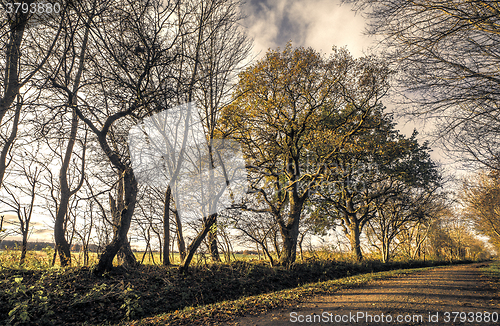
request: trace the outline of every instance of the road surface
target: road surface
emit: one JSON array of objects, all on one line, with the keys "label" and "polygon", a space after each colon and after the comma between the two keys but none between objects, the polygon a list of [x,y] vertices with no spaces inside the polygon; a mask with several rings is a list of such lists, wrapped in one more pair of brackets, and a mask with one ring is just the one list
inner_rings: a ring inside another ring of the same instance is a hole
[{"label": "road surface", "polygon": [[444,267],[407,275],[403,277],[387,279],[373,282],[361,287],[342,290],[334,295],[315,297],[296,307],[271,312],[263,315],[246,317],[235,320],[230,325],[246,326],[315,325],[468,325],[500,325],[500,294],[488,285],[489,279],[478,270],[485,264],[472,264]]}]

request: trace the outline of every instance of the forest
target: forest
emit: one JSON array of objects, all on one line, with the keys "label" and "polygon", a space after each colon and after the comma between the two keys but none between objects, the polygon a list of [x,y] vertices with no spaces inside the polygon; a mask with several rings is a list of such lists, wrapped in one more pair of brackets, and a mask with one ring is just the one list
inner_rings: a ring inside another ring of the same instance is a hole
[{"label": "forest", "polygon": [[[83,323],[86,309],[92,308],[90,323],[119,322],[181,310],[187,307],[241,298],[361,273],[493,259],[500,248],[500,158],[499,154],[500,50],[500,5],[497,1],[371,0],[344,1],[367,18],[367,34],[380,37],[381,52],[355,57],[344,47],[330,46],[328,54],[289,42],[281,48],[270,49],[258,59],[253,55],[253,41],[246,32],[240,0],[72,0],[42,1],[29,0],[18,3],[1,1],[0,44],[0,275],[0,322],[14,325]],[[435,128],[425,137],[415,129],[408,137],[396,127],[401,119],[431,121]],[[430,156],[438,146],[454,164],[452,171]],[[29,240],[40,235],[49,246],[34,246]],[[160,292],[176,293],[164,306],[154,300],[166,300]]]}]

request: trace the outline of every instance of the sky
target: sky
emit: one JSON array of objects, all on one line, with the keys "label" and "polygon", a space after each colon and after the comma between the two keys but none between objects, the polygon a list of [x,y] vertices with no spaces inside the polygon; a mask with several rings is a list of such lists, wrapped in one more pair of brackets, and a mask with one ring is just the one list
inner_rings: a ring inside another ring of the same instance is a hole
[{"label": "sky", "polygon": [[288,41],[292,41],[294,46],[300,46],[311,47],[324,54],[330,53],[333,45],[340,47],[346,46],[355,57],[360,56],[375,42],[363,33],[365,26],[365,21],[363,17],[351,10],[351,5],[341,4],[341,0],[247,0],[243,7],[243,12],[246,17],[243,23],[248,30],[249,35],[254,39],[254,52],[259,58],[270,48],[283,47]]}]

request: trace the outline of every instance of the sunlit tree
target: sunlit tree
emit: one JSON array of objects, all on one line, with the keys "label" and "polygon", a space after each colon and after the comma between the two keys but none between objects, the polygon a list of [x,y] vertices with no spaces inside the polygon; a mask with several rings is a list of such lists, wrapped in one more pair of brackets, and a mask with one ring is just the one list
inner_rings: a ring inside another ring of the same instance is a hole
[{"label": "sunlit tree", "polygon": [[460,198],[464,206],[464,213],[466,217],[472,221],[479,232],[489,237],[491,242],[497,249],[500,249],[500,209],[498,205],[500,198],[500,185],[497,173],[491,173],[481,172],[463,181],[462,190]]},{"label": "sunlit tree", "polygon": [[312,49],[301,48],[293,49],[290,43],[282,50],[270,50],[265,57],[241,73],[234,103],[227,107],[223,115],[224,133],[240,142],[247,158],[252,190],[265,208],[247,206],[246,209],[270,214],[279,227],[283,244],[280,260],[281,265],[289,265],[295,261],[297,241],[303,209],[312,192],[323,180],[328,179],[328,169],[349,140],[365,127],[367,118],[377,106],[387,90],[389,71],[386,66],[373,57],[354,58],[344,49],[335,49],[329,57],[324,57]]}]

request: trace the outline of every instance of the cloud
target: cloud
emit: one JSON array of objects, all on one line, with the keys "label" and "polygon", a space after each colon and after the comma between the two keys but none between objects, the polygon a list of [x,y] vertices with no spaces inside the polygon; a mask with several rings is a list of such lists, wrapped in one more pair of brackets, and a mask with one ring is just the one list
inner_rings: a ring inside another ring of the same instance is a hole
[{"label": "cloud", "polygon": [[17,222],[18,220],[17,216],[16,215],[8,214],[0,214],[0,216],[4,215],[4,223],[13,222]]},{"label": "cloud", "polygon": [[270,48],[283,47],[288,41],[292,41],[295,46],[309,46],[323,53],[329,53],[333,45],[340,47],[346,46],[354,56],[361,56],[372,44],[372,40],[363,33],[365,25],[364,18],[354,13],[349,5],[340,5],[340,0],[280,0],[276,1],[268,0],[251,0],[242,8],[247,17],[244,24],[247,26],[249,34],[254,40],[254,51],[261,56]]},{"label": "cloud", "polygon": [[51,239],[51,238],[53,234],[53,230],[49,229],[34,229],[32,233],[38,236],[43,238],[44,239]]}]

